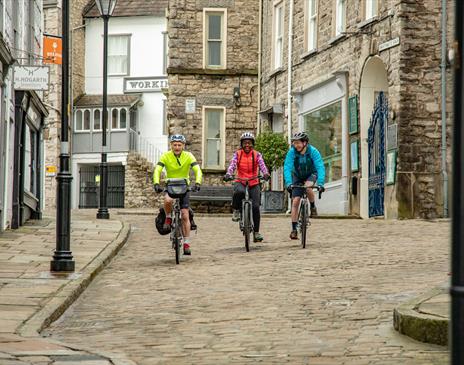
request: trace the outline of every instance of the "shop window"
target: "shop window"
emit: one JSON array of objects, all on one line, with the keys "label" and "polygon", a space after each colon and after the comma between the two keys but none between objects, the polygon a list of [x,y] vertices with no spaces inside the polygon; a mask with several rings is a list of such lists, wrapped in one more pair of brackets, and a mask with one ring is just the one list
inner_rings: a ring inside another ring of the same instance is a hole
[{"label": "shop window", "polygon": [[225,152],[224,148],[225,120],[225,108],[211,107],[205,107],[203,116],[204,124],[204,139],[203,162],[204,168],[217,169],[222,169],[224,166]]},{"label": "shop window", "polygon": [[326,182],[331,182],[341,180],[342,174],[342,101],[338,101],[334,103],[309,113],[304,116],[304,127],[310,137],[310,144],[319,150],[323,159],[326,171]]}]

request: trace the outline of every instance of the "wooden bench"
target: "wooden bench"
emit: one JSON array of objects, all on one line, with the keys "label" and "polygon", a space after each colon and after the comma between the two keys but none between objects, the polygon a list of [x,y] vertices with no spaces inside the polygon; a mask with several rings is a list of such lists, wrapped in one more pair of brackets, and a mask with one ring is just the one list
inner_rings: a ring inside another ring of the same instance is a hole
[{"label": "wooden bench", "polygon": [[200,191],[196,192],[190,192],[190,201],[199,201],[222,202],[232,202],[233,188],[232,186],[201,186]]}]

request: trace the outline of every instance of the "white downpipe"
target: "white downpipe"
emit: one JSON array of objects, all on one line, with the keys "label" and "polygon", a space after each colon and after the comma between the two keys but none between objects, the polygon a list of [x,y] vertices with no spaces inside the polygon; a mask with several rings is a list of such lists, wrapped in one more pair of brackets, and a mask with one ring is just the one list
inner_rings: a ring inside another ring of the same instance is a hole
[{"label": "white downpipe", "polygon": [[293,33],[293,14],[294,0],[289,0],[290,5],[289,6],[289,14],[288,37],[288,56],[287,79],[287,121],[288,141],[289,145],[291,143],[292,129],[292,69]]}]

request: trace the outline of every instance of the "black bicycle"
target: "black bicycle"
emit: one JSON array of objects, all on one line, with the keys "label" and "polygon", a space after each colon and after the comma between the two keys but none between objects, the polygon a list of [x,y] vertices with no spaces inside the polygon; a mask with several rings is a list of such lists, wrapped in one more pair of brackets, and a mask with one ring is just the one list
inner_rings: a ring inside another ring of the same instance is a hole
[{"label": "black bicycle", "polygon": [[245,247],[247,252],[249,252],[250,246],[250,237],[253,231],[254,227],[252,212],[252,202],[249,196],[249,182],[252,180],[257,180],[261,181],[264,179],[260,176],[257,176],[249,178],[245,178],[235,177],[228,180],[238,180],[245,183],[245,197],[242,201],[241,218],[240,216],[239,226],[244,236],[245,242]]},{"label": "black bicycle", "polygon": [[[291,189],[301,189],[302,191],[298,213],[298,229],[300,232],[301,244],[302,248],[306,248],[307,231],[310,224],[309,217],[310,216],[309,209],[310,204],[307,195],[307,187],[302,184],[291,185]],[[321,199],[322,193],[324,189],[318,186],[313,186],[312,189],[319,192],[319,199]]]},{"label": "black bicycle", "polygon": [[176,264],[180,264],[181,251],[183,247],[183,238],[182,221],[181,214],[180,199],[184,197],[190,190],[188,186],[187,180],[182,178],[178,179],[169,179],[166,184],[166,189],[163,191],[167,192],[170,197],[174,199],[173,209],[171,213],[172,219],[172,227],[170,237],[171,243],[172,241],[172,246],[175,251],[175,256]]}]

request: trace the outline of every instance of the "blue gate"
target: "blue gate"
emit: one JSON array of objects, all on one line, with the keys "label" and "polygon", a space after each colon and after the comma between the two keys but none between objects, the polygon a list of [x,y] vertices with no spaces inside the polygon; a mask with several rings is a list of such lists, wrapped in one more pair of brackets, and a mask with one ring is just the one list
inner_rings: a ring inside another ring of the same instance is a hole
[{"label": "blue gate", "polygon": [[368,184],[369,196],[369,217],[384,215],[384,199],[385,177],[386,168],[385,149],[385,131],[388,120],[388,104],[386,96],[384,92],[380,92],[376,100],[368,132],[368,150],[369,172]]}]

